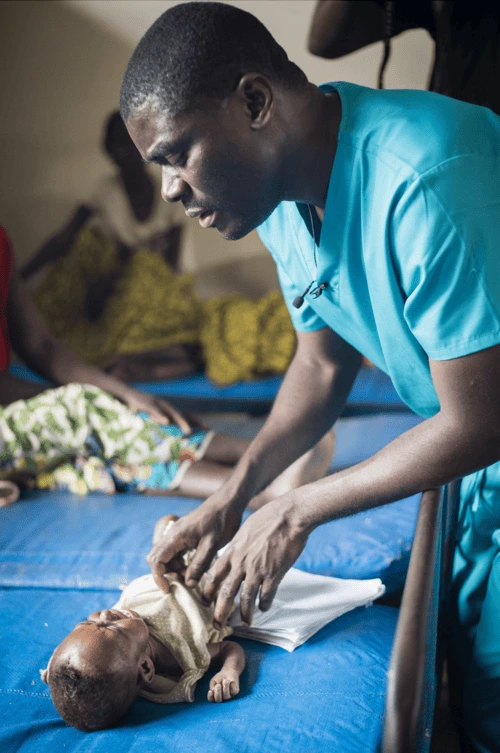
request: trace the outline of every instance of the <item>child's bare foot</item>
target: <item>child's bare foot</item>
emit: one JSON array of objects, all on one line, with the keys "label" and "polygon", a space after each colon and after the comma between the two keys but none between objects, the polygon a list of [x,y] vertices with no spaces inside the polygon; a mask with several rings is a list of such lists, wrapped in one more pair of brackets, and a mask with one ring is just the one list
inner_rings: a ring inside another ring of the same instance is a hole
[{"label": "child's bare foot", "polygon": [[323,478],[327,471],[333,457],[335,444],[335,435],[332,429],[310,450],[302,456],[289,467],[262,492],[250,502],[249,508],[255,510],[276,498],[296,488]]},{"label": "child's bare foot", "polygon": [[225,701],[230,700],[239,694],[239,673],[233,669],[226,669],[222,668],[211,680],[207,698],[211,702],[219,703]]}]

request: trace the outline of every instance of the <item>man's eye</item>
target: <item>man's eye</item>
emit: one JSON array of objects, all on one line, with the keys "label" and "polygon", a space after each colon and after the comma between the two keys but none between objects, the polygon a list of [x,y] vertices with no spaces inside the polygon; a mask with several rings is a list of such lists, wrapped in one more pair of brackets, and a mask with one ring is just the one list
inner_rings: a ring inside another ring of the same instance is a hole
[{"label": "man's eye", "polygon": [[169,158],[168,163],[169,166],[180,167],[184,166],[187,160],[187,156],[184,152],[183,154],[177,155],[172,158]]}]

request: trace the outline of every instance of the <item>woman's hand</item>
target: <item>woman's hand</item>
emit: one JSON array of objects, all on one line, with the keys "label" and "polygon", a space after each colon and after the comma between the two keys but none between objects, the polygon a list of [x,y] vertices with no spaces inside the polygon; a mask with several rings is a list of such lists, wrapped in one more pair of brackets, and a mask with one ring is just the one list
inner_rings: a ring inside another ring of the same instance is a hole
[{"label": "woman's hand", "polygon": [[213,622],[222,627],[228,618],[235,597],[243,581],[244,585],[240,595],[240,608],[242,619],[251,625],[256,597],[260,587],[259,608],[264,611],[270,608],[280,582],[302,551],[306,543],[310,530],[301,524],[296,513],[296,500],[292,492],[266,505],[247,519],[235,536],[226,550],[208,571],[203,588],[203,598],[208,604],[217,596]]},{"label": "woman's hand", "polygon": [[172,423],[176,425],[180,428],[184,435],[190,435],[195,428],[207,429],[206,426],[195,418],[182,413],[179,411],[167,401],[131,388],[128,388],[124,393],[118,396],[132,411],[137,412],[141,411],[147,413],[152,420],[160,424],[167,424]]},{"label": "woman's hand", "polygon": [[168,583],[164,576],[167,573],[178,572],[180,557],[189,550],[196,550],[192,560],[184,575],[187,586],[193,587],[210,565],[217,551],[232,539],[241,522],[241,514],[229,506],[208,500],[192,512],[176,521],[161,537],[156,535],[153,547],[147,558],[156,584],[163,592],[168,593]]}]

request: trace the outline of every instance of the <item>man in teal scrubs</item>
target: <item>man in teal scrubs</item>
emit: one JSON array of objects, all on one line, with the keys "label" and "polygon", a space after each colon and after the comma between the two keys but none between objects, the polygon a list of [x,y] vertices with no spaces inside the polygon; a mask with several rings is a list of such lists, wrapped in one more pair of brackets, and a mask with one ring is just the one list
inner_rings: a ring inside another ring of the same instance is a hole
[{"label": "man in teal scrubs", "polygon": [[[144,159],[162,165],[164,199],[183,202],[187,213],[226,238],[239,238],[256,227],[274,257],[297,333],[298,347],[269,418],[222,490],[180,521],[148,557],[159,586],[165,588],[164,573],[185,549],[197,549],[185,578],[191,586],[208,570],[204,593],[209,601],[217,594],[215,619],[223,624],[242,581],[241,612],[250,623],[259,588],[259,607],[269,608],[281,579],[300,553],[311,531],[326,521],[399,499],[464,476],[461,487],[460,538],[454,566],[459,621],[456,632],[457,655],[465,679],[464,712],[470,734],[479,752],[500,751],[500,395],[500,118],[488,110],[431,93],[411,91],[376,91],[344,82],[314,87],[254,17],[222,3],[190,3],[172,7],[148,31],[133,54],[122,83],[121,110],[130,133]],[[361,464],[280,497],[254,514],[240,528],[242,512],[251,498],[322,437],[339,415],[360,365],[361,353],[390,375],[402,399],[425,420]],[[231,539],[233,545],[210,567],[214,552]]]}]

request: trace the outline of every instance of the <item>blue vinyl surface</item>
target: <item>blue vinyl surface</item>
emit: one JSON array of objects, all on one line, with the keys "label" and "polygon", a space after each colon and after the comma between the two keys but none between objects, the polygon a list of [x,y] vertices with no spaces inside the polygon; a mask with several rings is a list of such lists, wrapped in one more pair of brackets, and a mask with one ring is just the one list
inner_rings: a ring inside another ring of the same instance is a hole
[{"label": "blue vinyl surface", "polygon": [[[9,508],[0,509],[0,586],[72,589],[114,589],[147,572],[146,556],[150,549],[154,524],[161,515],[172,513],[181,516],[193,509],[200,501],[177,498],[160,498],[128,494],[108,496],[96,493],[83,497],[63,493],[31,492]],[[298,568],[319,574],[348,578],[364,578],[381,577],[390,592],[396,590],[404,584],[420,497],[416,496],[387,506],[323,525],[313,532],[296,564]]]},{"label": "blue vinyl surface", "polygon": [[[216,386],[204,374],[197,374],[178,380],[171,380],[159,382],[134,383],[134,387],[150,394],[209,399],[223,399],[273,400],[276,396],[282,381],[282,376],[275,376],[250,382],[241,382],[225,387]],[[367,403],[384,404],[390,406],[403,404],[395,390],[389,377],[377,368],[368,368],[364,367],[360,371],[349,396],[349,403]],[[11,373],[18,377],[49,385],[47,381],[28,368],[20,364],[12,364],[10,368]]]},{"label": "blue vinyl surface", "polygon": [[[161,515],[172,513],[182,516],[198,505],[200,501],[180,498],[125,494],[112,495],[92,494],[85,497],[63,493],[29,492],[10,508],[0,509],[0,585],[28,587],[114,589],[145,572],[145,557],[149,550],[154,524]],[[381,577],[389,592],[401,589],[407,569],[418,511],[419,494],[410,498],[323,525],[313,532],[296,564],[299,568],[320,574],[349,578]],[[345,467],[364,460],[404,431],[419,423],[418,417],[409,414],[369,416],[338,420],[336,427],[337,439],[333,468]]]},{"label": "blue vinyl surface", "polygon": [[[248,659],[239,699],[216,707],[206,701],[209,674],[199,685],[195,703],[163,707],[138,699],[123,725],[113,730],[87,735],[68,727],[58,717],[37,671],[45,666],[53,649],[75,624],[94,610],[112,605],[117,600],[119,586],[147,571],[146,557],[156,519],[170,511],[182,516],[199,504],[199,500],[122,494],[110,496],[94,494],[83,497],[61,493],[30,492],[11,507],[0,509],[0,745],[1,753],[50,753],[64,750],[70,753],[134,753],[203,751],[213,753],[309,753],[376,753],[382,733],[386,679],[398,610],[380,605],[353,611],[330,624],[293,653],[254,642],[242,641]],[[296,566],[314,572],[361,579],[380,576],[390,590],[399,588],[404,581],[418,508],[418,496],[324,525],[313,532]],[[344,419],[337,423],[337,446],[334,467],[342,467],[363,460],[420,419],[408,414]]]},{"label": "blue vinyl surface", "polygon": [[93,611],[111,606],[119,594],[112,591],[56,591],[41,589],[0,589],[0,608],[3,638],[0,658],[0,748],[3,753],[150,753],[154,751],[224,753],[376,753],[381,740],[387,672],[398,613],[396,608],[376,605],[348,613],[324,628],[305,644],[291,654],[281,649],[250,641],[242,641],[248,665],[242,676],[240,697],[225,704],[213,705],[206,700],[210,671],[198,685],[195,702],[163,706],[138,699],[121,725],[114,729],[87,734],[66,726],[53,707],[47,687],[40,680],[39,669],[44,668],[54,648],[77,622]]}]

